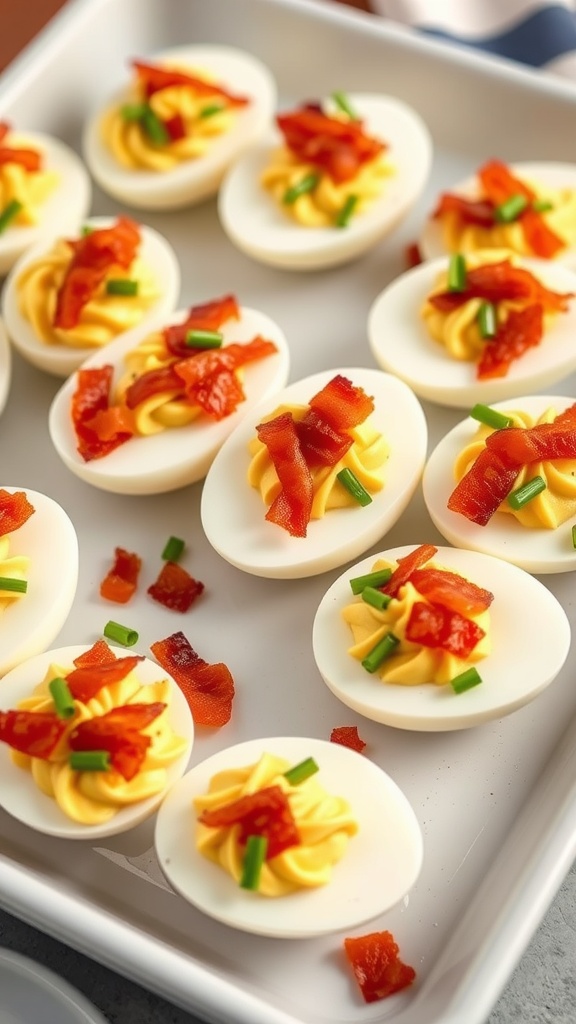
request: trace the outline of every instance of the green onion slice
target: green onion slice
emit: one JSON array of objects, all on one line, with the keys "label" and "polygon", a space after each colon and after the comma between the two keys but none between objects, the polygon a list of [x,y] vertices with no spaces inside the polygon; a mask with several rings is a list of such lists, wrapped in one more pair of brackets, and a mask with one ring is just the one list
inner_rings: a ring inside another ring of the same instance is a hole
[{"label": "green onion slice", "polygon": [[75,713],[75,703],[67,683],[65,679],[61,677],[55,677],[48,683],[48,688],[54,702],[56,714],[61,718],[66,719],[72,718]]},{"label": "green onion slice", "polygon": [[349,468],[346,467],[336,474],[336,477],[358,504],[364,507],[372,503],[372,497],[364,487],[355,475]]},{"label": "green onion slice", "polygon": [[120,113],[123,119],[127,121],[137,121],[142,120],[150,108],[146,103],[133,103],[123,105],[120,109]]},{"label": "green onion slice", "polygon": [[107,771],[110,767],[110,756],[107,750],[92,750],[88,751],[74,751],[69,754],[68,763],[72,769],[82,771]]},{"label": "green onion slice", "polygon": [[372,673],[376,672],[379,667],[393,652],[399,643],[399,638],[392,633],[388,633],[381,639],[362,661],[362,665],[368,672]]},{"label": "green onion slice", "polygon": [[551,201],[543,199],[535,199],[532,203],[532,207],[534,211],[539,212],[547,212],[553,209],[554,205]]},{"label": "green onion slice", "polygon": [[223,338],[223,334],[216,331],[194,329],[186,332],[185,339],[186,346],[195,348],[208,349],[218,348],[222,346]]},{"label": "green onion slice", "polygon": [[347,226],[354,210],[358,202],[359,196],[352,194],[348,196],[336,217],[335,223],[337,227],[343,228]]},{"label": "green onion slice", "polygon": [[386,584],[389,580],[392,574],[392,568],[384,568],[379,570],[350,579],[349,583],[353,594],[358,595],[367,587],[377,588]]},{"label": "green onion slice", "polygon": [[304,176],[301,180],[291,187],[286,190],[283,197],[283,202],[288,205],[292,204],[302,195],[313,191],[317,185],[321,176],[315,173],[311,173]]},{"label": "green onion slice", "polygon": [[138,632],[130,628],[111,620],[104,626],[103,634],[105,637],[126,647],[131,647],[137,643],[139,636]]},{"label": "green onion slice", "polygon": [[332,93],[332,98],[337,107],[351,119],[349,120],[358,121],[360,118],[353,108],[346,94],[341,91],[336,91]]},{"label": "green onion slice", "polygon": [[16,217],[24,205],[19,201],[13,198],[4,208],[0,214],[0,233],[4,232],[7,228],[12,220]]},{"label": "green onion slice", "polygon": [[0,577],[0,591],[5,591],[17,593],[27,593],[27,580],[9,577]]},{"label": "green onion slice", "polygon": [[225,105],[213,103],[201,109],[198,115],[199,119],[204,119],[212,117],[221,112],[225,110]]},{"label": "green onion slice", "polygon": [[543,477],[537,475],[521,486],[510,492],[507,499],[509,505],[515,510],[519,510],[531,500],[544,490],[546,489],[547,484]]},{"label": "green onion slice", "polygon": [[448,268],[448,290],[452,292],[462,292],[466,286],[466,279],[467,275],[466,268],[466,263],[464,255],[460,253],[454,253],[450,256]]},{"label": "green onion slice", "polygon": [[483,301],[479,308],[477,318],[480,335],[484,339],[492,338],[496,335],[497,329],[497,324],[496,307],[493,302]]},{"label": "green onion slice", "polygon": [[481,683],[482,679],[475,667],[471,667],[458,675],[451,680],[451,685],[455,693],[459,694]]},{"label": "green onion slice", "polygon": [[480,422],[495,429],[501,429],[510,426],[513,422],[512,418],[491,408],[491,407],[477,402],[470,411],[470,416]]},{"label": "green onion slice", "polygon": [[574,549],[576,549],[576,526],[575,524],[572,528],[572,544]]},{"label": "green onion slice", "polygon": [[139,283],[137,280],[119,278],[121,279],[109,279],[106,283],[106,293],[111,295],[130,296],[134,296],[138,294],[139,287]]},{"label": "green onion slice", "polygon": [[261,871],[266,855],[268,844],[268,840],[266,836],[258,835],[252,835],[247,838],[240,882],[240,887],[253,891],[257,890]]},{"label": "green onion slice", "polygon": [[384,593],[379,589],[367,586],[361,592],[361,597],[363,601],[378,610],[383,610],[387,607],[391,600],[390,595]]},{"label": "green onion slice", "polygon": [[314,774],[319,771],[319,767],[313,757],[309,757],[286,771],[284,775],[288,782],[292,785],[298,785]]},{"label": "green onion slice", "polygon": [[161,120],[154,112],[151,107],[147,106],[141,118],[142,125],[146,133],[152,142],[157,145],[167,145],[170,141],[170,136],[165,126]]},{"label": "green onion slice", "polygon": [[161,558],[165,561],[178,562],[183,552],[186,543],[180,538],[174,536],[170,536],[162,552]]},{"label": "green onion slice", "polygon": [[514,194],[494,209],[494,214],[497,221],[501,223],[510,223],[518,219],[521,213],[525,210],[528,205],[528,199],[524,196],[520,194]]}]

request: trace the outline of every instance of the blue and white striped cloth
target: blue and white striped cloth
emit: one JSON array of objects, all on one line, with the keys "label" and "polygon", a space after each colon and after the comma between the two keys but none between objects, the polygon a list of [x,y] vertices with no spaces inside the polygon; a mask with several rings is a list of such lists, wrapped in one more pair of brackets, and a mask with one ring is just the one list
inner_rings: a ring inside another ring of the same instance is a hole
[{"label": "blue and white striped cloth", "polygon": [[576,80],[576,0],[371,0],[371,7],[374,12],[438,38],[460,44],[476,47],[490,53],[520,61],[528,65]]}]

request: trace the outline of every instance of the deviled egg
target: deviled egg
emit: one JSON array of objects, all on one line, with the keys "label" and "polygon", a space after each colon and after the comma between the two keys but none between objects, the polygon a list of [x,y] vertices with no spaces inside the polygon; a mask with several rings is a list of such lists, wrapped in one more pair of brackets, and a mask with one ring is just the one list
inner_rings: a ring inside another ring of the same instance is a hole
[{"label": "deviled egg", "polygon": [[244,150],[257,140],[270,123],[276,103],[276,86],[272,75],[265,65],[248,52],[229,47],[209,45],[191,45],[164,50],[145,59],[132,61],[133,83],[117,92],[106,104],[91,115],[83,136],[84,157],[93,177],[106,192],[129,206],[149,210],[175,209],[196,203],[216,193],[225,172]]},{"label": "deviled egg", "polygon": [[[166,239],[155,230],[124,217],[115,219],[98,217],[76,226],[75,237],[58,236],[41,242],[18,261],[7,278],[2,297],[2,306],[6,329],[13,345],[28,362],[42,370],[59,377],[67,377],[95,351],[121,336],[134,345],[149,329],[156,318],[170,314],[176,305],[180,288],[180,269],[175,253]],[[97,252],[95,261],[87,249],[89,243],[106,251],[106,269],[102,269]],[[94,279],[77,285],[75,281],[94,270]]]},{"label": "deviled egg", "polygon": [[[302,737],[277,737],[247,741],[219,752],[191,769],[169,792],[158,813],[154,843],[161,868],[176,891],[204,913],[236,929],[282,939],[307,938],[354,927],[381,914],[399,902],[413,886],[421,869],[423,847],[420,827],[409,802],[393,780],[371,760],[337,743]],[[318,779],[327,792],[345,801],[357,826],[325,884],[272,898],[244,889],[221,866],[201,854],[194,842],[195,800],[204,796],[214,776],[222,772],[239,773],[268,753],[295,767],[311,757],[319,768]]]},{"label": "deviled egg", "polygon": [[[219,215],[225,231],[236,246],[260,262],[288,269],[301,270],[317,269],[341,264],[356,258],[381,241],[405,217],[420,196],[428,177],[433,152],[428,129],[417,113],[401,101],[385,95],[350,94],[342,105],[342,94],[335,94],[339,102],[331,98],[314,105],[306,104],[294,115],[278,115],[277,122],[281,125],[285,116],[326,117],[331,130],[327,134],[319,127],[319,138],[328,138],[325,148],[329,165],[317,163],[315,140],[303,146],[308,157],[294,156],[278,128],[238,161],[226,176],[219,194]],[[352,157],[352,172],[333,162],[339,151],[332,137],[334,125],[354,136],[345,140],[343,165]],[[359,134],[362,146],[359,158],[355,156]]]}]

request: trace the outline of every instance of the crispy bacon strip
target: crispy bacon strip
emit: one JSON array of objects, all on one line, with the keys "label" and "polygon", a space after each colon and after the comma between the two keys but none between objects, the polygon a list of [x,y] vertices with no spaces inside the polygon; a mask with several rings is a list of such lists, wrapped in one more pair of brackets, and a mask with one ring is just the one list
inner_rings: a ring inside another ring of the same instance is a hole
[{"label": "crispy bacon strip", "polygon": [[95,230],[71,242],[72,254],[63,282],[57,294],[56,308],[53,321],[55,327],[62,329],[72,329],[78,324],[83,309],[93,296],[111,268],[116,266],[125,270],[129,268],[135,258],[140,242],[140,231],[138,225],[127,216],[120,216],[112,226]]},{"label": "crispy bacon strip", "polygon": [[305,105],[293,112],[277,115],[277,124],[283,134],[287,146],[300,160],[326,172],[334,182],[339,183],[353,180],[362,166],[387,149],[384,143],[367,135],[359,121],[341,119],[329,116],[310,105]]},{"label": "crispy bacon strip", "polygon": [[174,86],[187,86],[199,95],[217,95],[224,99],[231,105],[237,107],[245,106],[250,102],[249,98],[232,94],[222,86],[189,73],[149,63],[139,60],[133,60],[132,64],[148,98],[158,91]]},{"label": "crispy bacon strip", "polygon": [[9,492],[4,489],[0,489],[0,536],[8,534],[18,529],[28,520],[35,510],[24,491]]}]

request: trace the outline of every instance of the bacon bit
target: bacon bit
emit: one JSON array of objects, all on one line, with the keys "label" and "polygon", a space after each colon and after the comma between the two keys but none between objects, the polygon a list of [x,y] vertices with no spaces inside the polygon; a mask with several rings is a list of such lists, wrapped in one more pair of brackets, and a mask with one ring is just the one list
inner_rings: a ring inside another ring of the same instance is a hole
[{"label": "bacon bit", "polygon": [[95,230],[70,243],[73,251],[63,282],[57,294],[56,308],[53,322],[55,327],[62,329],[71,329],[78,324],[83,307],[91,299],[111,268],[117,266],[123,269],[128,269],[135,258],[140,241],[140,231],[138,225],[126,216],[120,216],[113,226]]},{"label": "bacon bit", "polygon": [[390,931],[381,931],[354,938],[345,938],[344,943],[345,952],[365,1001],[369,1003],[385,998],[409,986],[415,980],[416,972],[412,967],[403,963],[399,958],[399,947]]},{"label": "bacon bit", "polygon": [[66,676],[66,681],[74,699],[85,703],[94,697],[104,687],[123,680],[136,666],[140,662],[144,660],[143,656],[134,655],[93,664],[77,667]]},{"label": "bacon bit", "polygon": [[206,826],[217,828],[240,826],[238,837],[239,843],[244,845],[252,834],[267,837],[266,860],[271,859],[287,849],[300,844],[300,836],[285,792],[278,786],[270,786],[239,798],[218,808],[204,810],[197,820]]},{"label": "bacon bit", "polygon": [[334,430],[341,431],[353,428],[364,422],[374,410],[374,399],[367,395],[361,387],[353,385],[351,381],[342,375],[338,374],[316,394],[312,397],[309,403],[310,408],[321,416]]},{"label": "bacon bit", "polygon": [[530,428],[506,428],[506,437],[501,429],[486,437],[486,447],[499,456],[508,467],[517,468],[536,461],[576,458],[576,427],[569,425],[565,427],[556,420],[549,424],[539,424]]},{"label": "bacon bit", "polygon": [[470,468],[456,486],[449,498],[447,506],[450,510],[463,515],[471,521],[481,526],[485,526],[512,489],[520,472],[519,468],[512,468],[506,464],[498,454],[486,447],[480,453]]},{"label": "bacon bit", "polygon": [[441,311],[450,312],[473,298],[480,298],[495,303],[506,300],[511,301],[524,301],[530,304],[540,303],[547,312],[566,312],[569,307],[569,300],[574,297],[574,293],[557,293],[547,288],[529,271],[524,268],[514,266],[508,258],[499,262],[484,264],[467,270],[465,289],[459,292],[447,291],[430,295],[428,301],[433,307]]},{"label": "bacon bit", "polygon": [[92,424],[98,423],[97,417],[99,412],[105,412],[109,409],[110,393],[113,377],[113,365],[105,365],[97,368],[81,369],[77,372],[77,387],[72,397],[71,408],[72,421],[78,442],[77,450],[81,457],[86,461],[102,457],[127,441],[133,434],[122,432],[107,440],[100,439]]},{"label": "bacon bit", "polygon": [[126,389],[125,400],[127,408],[132,410],[153,395],[162,392],[174,392],[174,397],[183,396],[183,382],[176,372],[173,364],[151,370],[142,374]]},{"label": "bacon bit", "polygon": [[0,143],[2,142],[11,129],[9,122],[4,121],[0,121]]},{"label": "bacon bit", "polygon": [[471,224],[489,228],[493,227],[495,222],[495,205],[487,200],[474,201],[451,193],[445,193],[440,196],[438,204],[432,215],[433,219],[440,219],[446,215],[455,214],[463,224]]},{"label": "bacon bit", "polygon": [[144,729],[164,711],[167,705],[161,701],[148,704],[135,704],[114,708],[103,715],[81,722],[73,729],[68,738],[70,749],[74,751],[107,750],[113,766],[125,780],[129,781],[136,776],[145,759],[147,750],[152,742],[151,737],[142,734],[140,730]]},{"label": "bacon bit", "polygon": [[132,63],[139,80],[148,98],[158,91],[175,86],[187,86],[200,95],[217,95],[225,99],[233,106],[244,106],[250,102],[249,98],[234,95],[221,86],[185,72],[144,62],[135,59]]},{"label": "bacon bit", "polygon": [[201,351],[175,364],[174,369],[183,382],[186,396],[191,403],[199,406],[209,415],[218,420],[231,415],[245,398],[244,391],[235,371],[244,365],[276,353],[278,347],[272,342],[259,335],[246,343],[233,343],[219,349]]},{"label": "bacon bit", "polygon": [[217,331],[227,320],[240,320],[240,308],[234,295],[230,294],[224,296],[190,308],[187,319],[181,324],[171,325],[163,330],[163,337],[168,350],[176,356],[190,356],[190,349],[185,342],[187,332],[191,330],[200,330]]},{"label": "bacon bit", "polygon": [[305,538],[312,508],[313,496],[312,477],[299,443],[296,427],[291,413],[287,412],[257,426],[256,431],[260,440],[267,448],[281,485],[281,490],[272,503],[265,516],[266,520],[282,527],[292,536]]},{"label": "bacon bit", "polygon": [[0,741],[8,744],[11,748],[29,756],[46,760],[50,758],[68,727],[68,723],[55,714],[47,712],[36,712],[21,710],[11,710],[4,712],[0,711]]},{"label": "bacon bit", "polygon": [[152,643],[151,649],[162,668],[171,675],[180,687],[190,708],[195,724],[220,728],[230,720],[235,689],[233,678],[227,666],[222,663],[210,665],[198,655],[182,632],[177,632],[163,640]]},{"label": "bacon bit", "polygon": [[90,649],[87,650],[74,659],[73,663],[78,668],[85,668],[96,665],[100,665],[110,663],[116,661],[117,657],[103,638],[99,638]]},{"label": "bacon bit", "polygon": [[410,581],[421,596],[433,603],[442,605],[465,616],[475,615],[487,609],[494,599],[494,595],[489,591],[480,587],[456,573],[444,569],[432,567],[424,567],[413,572],[410,577]]},{"label": "bacon bit", "polygon": [[309,468],[335,465],[342,459],[353,443],[353,437],[349,434],[343,434],[333,429],[327,421],[313,409],[309,409],[303,419],[295,423],[296,432],[304,457]]},{"label": "bacon bit", "polygon": [[163,124],[167,132],[170,137],[171,141],[177,141],[186,137],[187,134],[186,127],[184,120],[180,114],[177,113],[170,118],[164,121]]},{"label": "bacon bit", "polygon": [[167,561],[163,565],[155,582],[148,588],[147,593],[157,602],[172,610],[183,612],[187,612],[196,599],[205,589],[203,583],[195,579],[178,563]]},{"label": "bacon bit", "polygon": [[24,167],[27,172],[35,172],[41,170],[43,161],[42,155],[39,151],[28,148],[18,148],[2,144],[11,130],[10,123],[2,121],[0,124],[0,165],[4,164],[17,163]]},{"label": "bacon bit", "polygon": [[359,736],[357,726],[343,726],[333,728],[330,735],[330,741],[341,745],[361,753],[367,745]]},{"label": "bacon bit", "polygon": [[442,605],[416,601],[412,606],[405,631],[406,639],[416,644],[433,649],[440,649],[461,659],[467,658],[482,638],[486,635],[484,630],[472,620]]},{"label": "bacon bit", "polygon": [[405,253],[405,263],[407,269],[411,269],[419,265],[424,261],[418,243],[414,242],[406,246]]},{"label": "bacon bit", "polygon": [[386,584],[379,588],[384,593],[392,597],[396,597],[401,587],[409,581],[413,572],[418,569],[431,559],[437,552],[438,548],[430,544],[424,544],[415,548],[408,554],[402,557],[397,560],[397,566]]},{"label": "bacon bit", "polygon": [[330,117],[314,107],[305,105],[291,113],[278,115],[275,121],[283,134],[287,146],[297,158],[327,173],[334,182],[339,183],[353,180],[363,165],[377,156],[387,148],[385,144],[365,134],[360,122]]},{"label": "bacon bit", "polygon": [[539,344],[544,334],[543,309],[539,303],[520,310],[512,310],[504,323],[499,326],[494,338],[487,340],[477,366],[477,377],[481,380],[499,378],[506,375],[512,362],[520,357],[529,349]]},{"label": "bacon bit", "polygon": [[9,492],[4,489],[0,489],[0,536],[8,534],[20,528],[30,517],[35,511],[35,509],[28,499],[24,491]]},{"label": "bacon bit", "polygon": [[116,547],[114,563],[100,584],[100,596],[107,600],[123,604],[128,602],[135,592],[142,563],[141,559],[136,553],[132,553],[120,547]]}]

